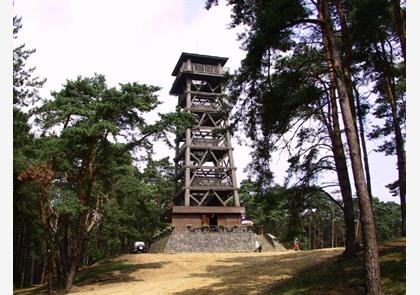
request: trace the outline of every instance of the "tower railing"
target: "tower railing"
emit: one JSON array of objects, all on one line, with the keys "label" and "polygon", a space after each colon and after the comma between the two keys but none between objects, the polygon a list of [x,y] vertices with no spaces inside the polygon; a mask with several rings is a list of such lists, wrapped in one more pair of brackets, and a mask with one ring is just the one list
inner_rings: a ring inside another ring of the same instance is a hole
[{"label": "tower railing", "polygon": [[223,69],[223,68],[217,66],[204,64],[192,63],[188,64],[187,62],[184,62],[181,67],[180,69],[180,73],[184,71],[190,71],[202,73],[207,74],[213,74],[222,75],[225,73]]},{"label": "tower railing", "polygon": [[192,143],[193,145],[204,146],[210,146],[219,147],[223,147],[227,146],[224,140],[223,139],[213,138],[194,138],[192,139]]},{"label": "tower railing", "polygon": [[230,180],[224,179],[209,178],[201,177],[196,177],[192,182],[192,186],[199,186],[210,187],[208,186],[217,187],[232,187],[232,183]]},{"label": "tower railing", "polygon": [[[209,147],[228,147],[227,143],[226,142],[223,138],[219,139],[215,138],[216,139],[198,138],[193,138],[191,141],[192,145],[198,146]],[[183,150],[183,149],[186,145],[186,143],[183,143],[179,148],[179,150]]]},{"label": "tower railing", "polygon": [[219,109],[218,104],[214,103],[194,102],[192,104],[192,108],[205,110],[214,111],[218,111]]}]

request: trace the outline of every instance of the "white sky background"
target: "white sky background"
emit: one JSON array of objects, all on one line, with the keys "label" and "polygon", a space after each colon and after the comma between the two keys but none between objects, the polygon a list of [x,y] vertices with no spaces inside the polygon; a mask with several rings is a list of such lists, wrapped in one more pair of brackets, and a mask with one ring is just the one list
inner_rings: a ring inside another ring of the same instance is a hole
[{"label": "white sky background", "polygon": [[[227,67],[232,71],[238,67],[245,53],[239,49],[240,44],[236,39],[237,31],[227,28],[230,21],[230,9],[222,3],[208,11],[204,9],[205,0],[164,0],[144,1],[54,0],[14,0],[13,15],[22,16],[23,27],[19,33],[19,38],[16,44],[25,43],[28,48],[36,48],[37,52],[30,57],[29,64],[38,68],[35,74],[48,79],[42,92],[43,97],[48,97],[51,90],[59,90],[66,79],[75,79],[78,75],[91,76],[96,72],[105,75],[109,86],[113,86],[121,83],[137,81],[162,87],[159,95],[162,102],[157,111],[163,113],[175,110],[177,98],[168,94],[174,80],[171,73],[181,53],[187,52],[228,57]],[[374,196],[378,196],[382,200],[399,202],[398,198],[391,196],[385,186],[397,178],[396,156],[386,157],[379,153],[371,152],[369,155]],[[234,158],[237,168],[238,182],[247,177],[243,170],[250,161],[249,148],[238,145],[234,138]],[[275,155],[272,163],[276,176],[276,182],[282,184],[287,166],[286,155]],[[156,158],[174,157],[174,151],[159,143],[155,146]],[[369,150],[373,151],[374,147],[370,142]]]}]

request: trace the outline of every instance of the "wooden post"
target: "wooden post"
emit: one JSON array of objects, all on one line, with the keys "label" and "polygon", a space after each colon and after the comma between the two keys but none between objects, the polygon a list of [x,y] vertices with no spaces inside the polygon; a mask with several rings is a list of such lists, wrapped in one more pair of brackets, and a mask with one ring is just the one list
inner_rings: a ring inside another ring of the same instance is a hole
[{"label": "wooden post", "polygon": [[[186,132],[186,142],[185,163],[185,186],[184,205],[186,206],[190,206],[190,188],[191,184],[190,177],[190,157],[192,140],[191,139],[191,130],[189,127]],[[187,79],[186,84],[186,108],[188,113],[192,112],[191,111],[191,79]],[[186,62],[190,63],[190,59]]]},{"label": "wooden post", "polygon": [[334,207],[332,207],[332,231],[331,244],[332,246],[330,247],[334,248],[334,239],[335,223],[335,216]]},{"label": "wooden post", "polygon": [[312,245],[311,241],[312,237],[312,212],[311,210],[309,217],[309,243],[308,243],[310,251],[312,249]]},{"label": "wooden post", "polygon": [[[234,191],[233,193],[234,195],[234,204],[237,208],[238,207],[240,206],[240,202],[239,198],[237,181],[236,176],[236,168],[234,163],[233,154],[233,149],[231,141],[231,136],[228,129],[227,131],[226,129],[226,139],[227,145],[229,149],[229,162],[231,171],[232,183]],[[224,87],[221,87],[221,92],[223,103],[226,104],[227,100],[223,93],[224,93]],[[225,121],[225,125],[228,126],[229,125],[228,120],[226,117]]]},{"label": "wooden post", "polygon": [[192,70],[191,61],[190,59],[187,59],[186,64],[187,66],[187,70],[190,71]]},{"label": "wooden post", "polygon": [[232,184],[234,192],[234,203],[236,207],[239,207],[240,205],[238,190],[236,175],[236,167],[234,166],[233,153],[233,149],[231,143],[231,139],[229,131],[227,129],[226,134],[226,138],[229,150],[229,160],[231,172],[232,182]]}]

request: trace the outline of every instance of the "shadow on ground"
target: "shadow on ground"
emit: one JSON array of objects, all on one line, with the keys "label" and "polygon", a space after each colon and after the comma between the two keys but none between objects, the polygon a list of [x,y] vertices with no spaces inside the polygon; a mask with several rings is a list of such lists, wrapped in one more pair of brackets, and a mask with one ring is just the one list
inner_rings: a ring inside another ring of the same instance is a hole
[{"label": "shadow on ground", "polygon": [[203,288],[193,288],[174,294],[181,295],[198,295],[211,294],[226,295],[259,294],[264,293],[268,285],[287,280],[295,276],[300,272],[310,269],[322,262],[323,264],[326,260],[341,254],[342,250],[338,249],[332,253],[324,251],[307,251],[297,252],[281,255],[241,257],[219,260],[225,266],[212,266],[207,268],[205,273],[199,273],[191,275],[192,278],[212,278],[218,281]]},{"label": "shadow on ground", "polygon": [[[343,259],[340,255],[343,249],[337,249],[330,252],[319,250],[288,254],[280,256],[242,257],[220,260],[226,266],[208,267],[205,273],[199,273],[189,276],[199,278],[212,278],[218,281],[205,287],[199,288],[193,288],[174,294],[181,295],[202,295],[207,294],[230,295],[255,294],[280,295],[295,295],[299,294],[316,295],[336,295],[340,294],[353,295],[365,294],[364,285],[363,252],[359,253],[358,257],[354,259]],[[384,244],[380,248],[382,285],[385,294],[405,294],[405,241]]]},{"label": "shadow on ground", "polygon": [[[76,276],[72,290],[73,291],[77,291],[78,287],[90,285],[94,286],[99,285],[114,284],[138,281],[142,281],[141,277],[132,275],[136,271],[144,269],[154,269],[163,267],[168,262],[141,263],[135,264],[127,263],[128,260],[121,260],[117,262],[110,260],[108,260],[86,268],[80,271]],[[12,294],[26,295],[47,294],[47,289],[46,285],[36,287],[16,290]],[[56,294],[66,294],[64,290],[56,290]]]},{"label": "shadow on ground", "polygon": [[142,269],[153,269],[160,268],[168,262],[143,263],[135,264],[127,263],[128,260],[124,260],[116,262],[111,261],[102,263],[97,265],[93,266],[81,271],[76,277],[74,285],[78,286],[82,286],[94,284],[104,284],[135,281],[142,281],[142,279],[137,276],[132,276],[132,273]]}]

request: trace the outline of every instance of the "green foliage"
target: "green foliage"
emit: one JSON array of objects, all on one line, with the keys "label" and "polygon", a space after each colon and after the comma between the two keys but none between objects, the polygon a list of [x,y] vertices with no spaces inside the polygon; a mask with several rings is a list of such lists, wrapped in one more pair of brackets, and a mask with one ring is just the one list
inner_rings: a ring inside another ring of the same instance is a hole
[{"label": "green foliage", "polygon": [[373,198],[373,203],[374,215],[376,223],[377,237],[380,242],[394,240],[400,237],[401,227],[400,218],[400,205],[394,202],[385,202],[381,201],[377,198]]},{"label": "green foliage", "polygon": [[129,251],[135,241],[144,241],[149,244],[168,235],[173,230],[173,226],[168,226],[167,219],[169,211],[169,204],[173,185],[172,178],[174,168],[167,158],[159,160],[153,160],[149,159],[148,163],[142,173],[134,169],[128,169],[123,172],[113,173],[113,189],[108,194],[108,200],[104,205],[102,218],[100,224],[93,230],[89,246],[88,255],[91,262],[96,261],[96,253],[100,250],[104,257],[108,257]]},{"label": "green foliage", "polygon": [[[295,237],[298,237],[304,249],[310,248],[308,242],[309,226],[313,227],[314,224],[318,224],[317,235],[317,247],[331,245],[331,223],[333,206],[335,210],[335,214],[334,218],[338,228],[343,226],[344,222],[344,218],[340,208],[325,192],[317,187],[311,186],[302,186],[291,188],[286,188],[278,186],[272,187],[263,193],[259,192],[254,182],[246,180],[241,183],[241,200],[246,209],[247,215],[257,226],[264,225],[264,231],[276,235],[285,246],[291,247]],[[311,216],[309,213],[313,211],[317,212]],[[310,239],[316,239],[315,236]]]},{"label": "green foliage", "polygon": [[60,215],[77,216],[81,213],[84,208],[79,200],[75,191],[67,189],[62,189],[58,187],[51,191],[51,202],[52,206],[57,214]]},{"label": "green foliage", "polygon": [[[280,149],[287,150],[294,156],[294,149],[290,146],[294,137],[290,139],[284,135],[295,132],[314,121],[325,121],[329,94],[328,65],[322,45],[322,37],[316,27],[319,23],[316,18],[318,13],[311,3],[304,1],[238,1],[232,0],[227,3],[232,9],[232,27],[243,26],[247,27],[247,32],[239,35],[247,54],[238,71],[232,76],[228,85],[231,107],[236,106],[233,116],[235,126],[242,129],[252,142],[253,151],[252,156],[253,160],[248,170],[256,179],[260,190],[269,187],[273,179],[270,163],[273,152]],[[317,127],[317,138],[325,138],[319,144],[325,148],[318,158],[315,150],[318,146],[309,147],[302,144],[308,138],[300,131],[300,142],[296,148],[302,150],[312,150],[311,156],[304,160],[304,164],[291,168],[296,170],[314,162],[313,169],[305,169],[306,178],[316,179],[316,174],[333,169],[334,163],[324,157],[325,149],[330,143],[325,135],[327,129]],[[218,5],[218,1],[209,0],[206,5],[208,9],[213,5]]]},{"label": "green foliage", "polygon": [[[42,80],[38,77],[34,76],[35,67],[28,68],[27,63],[29,57],[37,50],[33,49],[26,49],[24,44],[16,46],[13,51],[13,106],[24,107],[32,105],[40,99],[39,94],[39,90],[43,85],[47,79]],[[17,40],[19,30],[22,28],[21,17],[13,16],[13,38]]]},{"label": "green foliage", "polygon": [[[38,107],[30,111],[30,115],[34,117],[36,126],[42,135],[34,141],[30,156],[31,166],[44,165],[50,167],[53,174],[51,183],[40,182],[36,185],[38,175],[30,175],[30,169],[26,171],[27,186],[33,182],[35,206],[42,202],[41,206],[48,209],[46,219],[52,221],[44,225],[54,238],[55,254],[59,256],[57,268],[60,280],[69,281],[63,274],[68,274],[71,265],[85,259],[92,261],[127,251],[135,240],[151,241],[156,232],[166,227],[172,186],[173,168],[168,158],[155,161],[150,158],[153,152],[153,141],[160,138],[167,139],[170,133],[180,129],[189,127],[192,122],[191,117],[178,113],[163,114],[155,123],[148,124],[144,118],[145,114],[155,109],[160,103],[155,93],[160,88],[135,82],[122,84],[117,87],[108,87],[104,76],[96,74],[92,77],[79,77],[75,80],[67,80],[62,89],[52,93],[54,100],[46,100]],[[140,164],[147,160],[145,170],[141,173],[134,165],[134,159]],[[23,170],[30,166],[28,162],[21,164]],[[46,199],[42,192],[46,190],[48,194]],[[22,137],[26,134],[22,132],[18,135]],[[26,119],[25,115],[17,118]]]},{"label": "green foliage", "polygon": [[[387,186],[394,195],[401,193],[401,202],[405,202],[405,160],[406,116],[406,91],[405,87],[406,71],[405,49],[402,48],[401,37],[405,40],[405,31],[403,36],[398,32],[393,5],[393,1],[377,0],[355,1],[350,12],[350,19],[352,23],[353,41],[357,54],[356,56],[360,63],[363,71],[360,75],[367,85],[369,83],[375,98],[373,113],[376,119],[369,134],[369,138],[379,143],[375,151],[382,152],[386,155],[397,155],[399,175],[398,183],[392,183]],[[399,9],[405,15],[405,5],[398,2]]]},{"label": "green foliage", "polygon": [[[299,238],[303,249],[308,249],[332,246],[332,227],[334,222],[335,246],[343,246],[343,235],[345,224],[342,208],[342,203],[335,200],[323,190],[315,186],[299,186],[288,188],[274,186],[263,192],[259,191],[255,182],[244,180],[241,184],[240,193],[242,205],[246,208],[247,216],[253,221],[256,226],[263,225],[264,231],[275,235],[286,247],[291,247],[295,237]],[[373,197],[373,207],[378,239],[380,242],[393,240],[399,237],[401,225],[399,219],[400,205],[393,202],[383,202]],[[356,199],[354,201],[356,214],[359,215]]]},{"label": "green foliage", "polygon": [[161,230],[159,230],[152,236],[153,241],[157,241],[171,234],[174,229],[175,229],[175,225],[173,225],[171,224]]},{"label": "green foliage", "polygon": [[[30,269],[29,264],[31,261],[27,255],[34,259],[34,268],[42,268],[45,248],[45,244],[42,227],[39,221],[39,212],[36,191],[34,185],[23,183],[18,180],[18,176],[28,165],[34,153],[33,141],[33,137],[30,133],[29,117],[24,109],[31,107],[31,105],[39,100],[39,90],[45,81],[35,76],[35,67],[27,66],[31,56],[35,51],[34,49],[27,49],[24,44],[14,46],[13,55],[13,189],[14,193],[13,200],[13,252],[14,256],[13,279],[15,286],[25,286],[29,284],[30,276],[29,278]],[[17,41],[19,31],[22,26],[21,19],[15,16],[13,19],[13,38]]]}]

